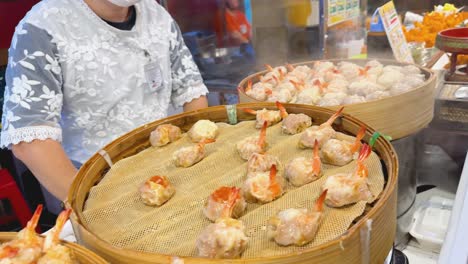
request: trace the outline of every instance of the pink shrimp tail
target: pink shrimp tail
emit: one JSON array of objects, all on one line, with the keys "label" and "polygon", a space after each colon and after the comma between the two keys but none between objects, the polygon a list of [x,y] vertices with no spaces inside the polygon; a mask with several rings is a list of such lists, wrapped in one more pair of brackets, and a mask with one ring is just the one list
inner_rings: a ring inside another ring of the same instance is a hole
[{"label": "pink shrimp tail", "polygon": [[317,200],[315,206],[315,211],[320,212],[324,211],[323,210],[323,205],[328,191],[329,190],[325,189]]},{"label": "pink shrimp tail", "polygon": [[369,157],[369,156],[371,152],[371,148],[367,144],[363,144],[363,146],[360,152],[357,163],[357,170],[356,172],[358,176],[363,177],[367,177],[368,175],[368,171],[367,167],[363,163],[366,158]]},{"label": "pink shrimp tail", "polygon": [[283,119],[287,117],[288,115],[287,111],[286,110],[282,104],[278,101],[276,101],[276,105],[279,110],[280,110],[280,114]]},{"label": "pink shrimp tail", "polygon": [[329,118],[325,124],[331,126],[334,122],[341,114],[344,108],[345,107],[341,107],[338,111]]},{"label": "pink shrimp tail", "polygon": [[355,142],[351,148],[351,153],[356,153],[354,152],[358,151],[361,146],[361,141],[364,137],[366,132],[366,127],[364,126],[362,126],[359,131],[357,135],[356,134],[356,138]]},{"label": "pink shrimp tail", "polygon": [[275,81],[277,83],[281,82],[280,81],[278,78],[278,76],[277,78],[274,74],[272,77]]}]

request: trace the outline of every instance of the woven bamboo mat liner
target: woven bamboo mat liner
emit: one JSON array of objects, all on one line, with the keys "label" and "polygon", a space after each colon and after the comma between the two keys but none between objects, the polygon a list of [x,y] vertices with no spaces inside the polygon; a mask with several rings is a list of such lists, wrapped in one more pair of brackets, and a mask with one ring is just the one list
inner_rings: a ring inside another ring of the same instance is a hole
[{"label": "woven bamboo mat liner", "polygon": [[[208,195],[220,186],[242,186],[246,172],[246,162],[239,157],[235,145],[239,140],[251,135],[256,135],[260,132],[254,128],[254,121],[246,121],[233,126],[222,123],[218,124],[220,132],[216,142],[206,146],[207,156],[201,162],[190,168],[176,168],[172,161],[172,153],[181,147],[193,144],[185,134],[179,141],[161,148],[149,148],[131,157],[121,160],[115,164],[98,185],[94,186],[91,190],[83,212],[83,220],[93,233],[117,247],[156,253],[184,256],[196,256],[195,241],[202,230],[210,223],[203,215],[202,208]],[[299,252],[305,249],[331,240],[342,235],[356,218],[363,214],[366,204],[362,202],[339,209],[333,209],[326,207],[324,220],[314,241],[303,247],[281,247],[266,238],[266,225],[268,218],[281,210],[293,207],[302,208],[312,208],[320,193],[320,189],[327,176],[340,172],[350,172],[355,170],[355,161],[343,167],[324,166],[325,174],[321,179],[299,188],[287,185],[286,194],[276,201],[264,205],[248,204],[247,211],[240,219],[246,224],[246,232],[250,239],[248,247],[242,258],[273,256]],[[154,175],[166,175],[176,188],[176,195],[160,208],[145,206],[139,198],[138,188],[143,181]],[[267,129],[267,140],[270,145],[267,152],[279,157],[283,165],[295,157],[302,156],[312,157],[312,149],[303,150],[296,148],[300,135],[288,136],[280,133],[280,123]],[[383,190],[384,178],[380,160],[373,152],[366,162],[369,169],[369,181],[372,194],[376,197]]]}]

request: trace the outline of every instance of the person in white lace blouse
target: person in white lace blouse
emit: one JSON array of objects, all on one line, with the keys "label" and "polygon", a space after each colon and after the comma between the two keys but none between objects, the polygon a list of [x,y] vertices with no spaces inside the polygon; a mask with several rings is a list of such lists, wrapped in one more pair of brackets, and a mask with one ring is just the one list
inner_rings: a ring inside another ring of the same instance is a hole
[{"label": "person in white lace blouse", "polygon": [[207,107],[206,95],[208,91],[173,19],[155,0],[43,0],[34,7],[17,26],[9,52],[9,60],[6,75],[6,88],[2,119],[1,146],[11,148],[15,156],[23,162],[49,191],[60,200],[64,200],[76,172],[75,163],[82,163],[106,144],[125,133],[141,125],[167,116],[169,107],[183,107],[185,111]]}]

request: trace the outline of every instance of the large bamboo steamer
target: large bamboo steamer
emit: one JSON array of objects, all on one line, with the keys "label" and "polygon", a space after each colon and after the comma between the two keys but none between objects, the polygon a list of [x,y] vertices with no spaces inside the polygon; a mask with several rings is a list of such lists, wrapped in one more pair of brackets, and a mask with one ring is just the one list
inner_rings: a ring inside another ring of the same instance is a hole
[{"label": "large bamboo steamer", "polygon": [[[81,167],[71,187],[68,198],[68,204],[73,210],[71,220],[78,242],[91,249],[112,263],[266,263],[321,263],[325,264],[340,263],[383,263],[392,248],[396,230],[396,218],[397,194],[396,189],[398,170],[397,156],[391,144],[383,138],[379,138],[374,146],[374,151],[380,156],[386,175],[386,183],[384,189],[376,201],[366,209],[366,213],[354,222],[347,232],[333,240],[296,254],[284,255],[276,257],[241,259],[218,260],[150,253],[131,250],[116,247],[99,238],[99,234],[93,234],[83,222],[83,209],[90,189],[99,182],[110,167],[101,154],[95,154]],[[150,132],[163,123],[176,125],[186,131],[197,121],[201,119],[207,119],[217,122],[228,122],[228,115],[225,106],[217,106],[173,116],[142,126],[126,134],[103,148],[113,162],[134,155],[150,146],[149,139]],[[288,113],[304,113],[312,117],[316,123],[323,123],[335,112],[331,110],[312,106],[285,104]],[[355,135],[359,129],[364,123],[345,113],[336,123],[339,130]],[[245,108],[260,109],[265,108],[276,109],[275,104],[267,103],[237,104],[237,116],[239,121],[252,120],[253,116],[245,113],[241,110]],[[368,141],[371,135],[376,131],[369,126],[364,140]]]},{"label": "large bamboo steamer", "polygon": [[[419,68],[426,77],[426,82],[422,85],[408,92],[394,96],[368,102],[350,105],[346,105],[345,112],[357,117],[362,121],[378,131],[395,139],[406,137],[417,132],[428,125],[434,117],[434,109],[436,88],[436,75],[428,69],[414,64],[402,63],[392,60],[378,60],[384,65],[395,65],[400,66],[413,65]],[[239,99],[240,103],[250,103],[261,102],[245,94],[244,89],[250,79],[254,83],[259,81],[261,76],[267,73],[267,71],[262,71],[249,76],[240,82],[239,87]],[[370,60],[359,59],[345,60],[334,60],[326,60],[335,63],[342,61],[348,61],[359,65],[363,65]],[[306,62],[294,64],[294,66],[303,65],[312,66],[317,61]],[[342,106],[331,106],[325,108],[336,110]]]},{"label": "large bamboo steamer", "polygon": [[[63,241],[61,243],[73,251],[75,257],[79,264],[108,264],[108,262],[89,250],[77,244]],[[3,243],[10,241],[17,237],[17,233],[15,232],[0,232],[0,244]]]}]

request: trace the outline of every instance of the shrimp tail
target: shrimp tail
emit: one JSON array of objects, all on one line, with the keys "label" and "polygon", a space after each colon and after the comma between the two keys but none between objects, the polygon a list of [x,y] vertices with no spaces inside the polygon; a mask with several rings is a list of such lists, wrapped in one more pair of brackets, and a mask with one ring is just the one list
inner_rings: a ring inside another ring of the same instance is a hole
[{"label": "shrimp tail", "polygon": [[286,110],[282,104],[278,101],[276,101],[276,105],[277,107],[280,111],[281,116],[283,119],[287,117],[288,115],[287,111]]},{"label": "shrimp tail", "polygon": [[314,152],[312,166],[312,170],[313,174],[317,176],[320,175],[321,171],[321,166],[322,166],[319,154],[319,144],[317,140],[317,138],[314,143],[314,147],[313,152]]},{"label": "shrimp tail", "polygon": [[357,170],[356,172],[358,176],[366,178],[367,176],[368,178],[368,170],[366,166],[364,164],[364,160],[369,156],[371,152],[371,148],[366,144],[364,144],[360,152],[357,163]]},{"label": "shrimp tail", "polygon": [[264,121],[262,128],[260,132],[260,134],[258,142],[258,146],[263,149],[264,145],[265,147],[266,141],[266,132],[268,124],[267,121]]},{"label": "shrimp tail", "polygon": [[301,82],[297,82],[293,80],[289,80],[289,82],[291,82],[297,90],[298,90],[302,91],[304,88],[304,84]]},{"label": "shrimp tail", "polygon": [[245,108],[247,109],[243,109],[243,111],[250,114],[255,115],[257,114],[257,111],[249,108]]},{"label": "shrimp tail", "polygon": [[[245,88],[245,92],[248,92],[252,90],[252,80],[248,80],[247,85]],[[238,89],[239,90],[241,90],[240,86]]]},{"label": "shrimp tail", "polygon": [[323,206],[325,199],[327,195],[328,190],[326,189],[325,189],[317,200],[315,205],[314,210],[318,212],[322,212],[323,210]]},{"label": "shrimp tail", "polygon": [[361,141],[364,137],[366,132],[366,128],[365,126],[361,126],[361,127],[357,135],[356,134],[356,139],[354,143],[351,148],[351,153],[356,153],[354,152],[358,151],[362,144],[361,145]]},{"label": "shrimp tail", "polygon": [[206,138],[204,139],[198,143],[198,146],[202,148],[204,148],[206,144],[213,143],[217,141],[214,139]]},{"label": "shrimp tail", "polygon": [[273,75],[272,77],[275,81],[276,83],[280,83],[280,81],[277,76]]},{"label": "shrimp tail", "polygon": [[279,77],[280,75],[279,80],[282,81],[283,81],[285,77],[285,73],[283,73],[283,72],[280,68],[279,73]]},{"label": "shrimp tail", "polygon": [[43,209],[43,205],[41,204],[39,204],[36,209],[31,219],[27,224],[26,230],[27,228],[28,232],[35,233],[35,229],[39,221],[40,216]]},{"label": "shrimp tail", "polygon": [[294,71],[295,67],[292,65],[288,63],[286,65],[287,69],[291,72]]},{"label": "shrimp tail", "polygon": [[62,230],[66,221],[67,221],[70,215],[72,210],[70,209],[66,209],[60,213],[56,221],[56,224],[54,228],[46,237],[43,247],[43,252],[45,252],[59,242],[59,237]]},{"label": "shrimp tail", "polygon": [[265,64],[266,69],[271,72],[272,71],[274,70],[272,66],[268,64]]},{"label": "shrimp tail", "polygon": [[231,217],[236,203],[240,196],[240,188],[232,187],[230,191],[230,195],[229,196],[226,204],[224,208],[222,213],[222,217]]},{"label": "shrimp tail", "polygon": [[329,125],[330,127],[334,122],[341,114],[344,108],[345,107],[341,107],[338,111],[329,118],[325,124]]},{"label": "shrimp tail", "polygon": [[275,182],[277,172],[277,168],[275,164],[273,164],[270,169],[270,174],[269,176],[270,182]]}]

